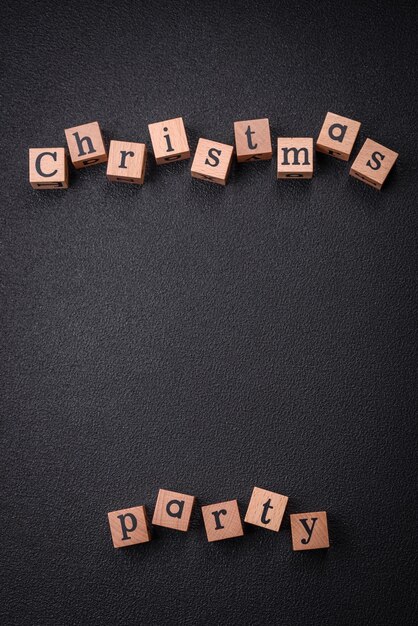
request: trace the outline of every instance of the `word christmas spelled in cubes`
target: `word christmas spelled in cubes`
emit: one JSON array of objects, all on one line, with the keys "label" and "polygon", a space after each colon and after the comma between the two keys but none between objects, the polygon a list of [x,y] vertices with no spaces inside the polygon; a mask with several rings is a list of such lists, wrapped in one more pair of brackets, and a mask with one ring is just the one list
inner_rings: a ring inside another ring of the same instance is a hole
[{"label": "word christmas spelled in cubes", "polygon": [[[110,140],[109,159],[98,121],[67,128],[65,134],[72,163],[76,169],[108,161],[106,174],[109,181],[142,185],[144,183],[147,159],[147,148],[144,142]],[[314,170],[314,143],[311,137],[278,137],[277,142],[277,162],[276,175],[279,180],[312,179]],[[51,148],[29,148],[29,182],[34,189],[68,189],[68,166],[64,147]],[[200,138],[194,156],[191,168],[192,177],[226,186],[232,165],[234,149],[231,145]],[[190,158],[190,150],[183,117],[148,124],[155,161],[159,165]],[[272,159],[272,146],[269,119],[263,118],[234,122],[235,149],[237,161],[244,163]],[[316,150],[344,161],[349,161],[361,124],[357,121],[328,111],[316,142]],[[399,154],[368,138],[351,166],[350,175],[380,190]]]},{"label": "word christmas spelled in cubes", "polygon": [[[108,512],[108,517],[113,544],[117,548],[148,542],[151,538],[145,507],[145,505]],[[244,532],[237,500],[223,502],[202,506],[201,511],[208,541],[212,542],[244,536]],[[190,521],[196,497],[160,488],[155,506],[152,522],[155,525],[185,532],[189,529]],[[278,532],[281,526],[288,500],[287,496],[258,487],[254,487],[244,520],[247,523]],[[293,551],[329,548],[327,520],[326,512],[292,514],[290,517]]]},{"label": "word christmas spelled in cubes", "polygon": [[154,153],[155,160],[158,165],[180,160],[187,159],[191,156],[184,124],[183,119],[180,117],[171,120],[149,124],[148,127]]}]

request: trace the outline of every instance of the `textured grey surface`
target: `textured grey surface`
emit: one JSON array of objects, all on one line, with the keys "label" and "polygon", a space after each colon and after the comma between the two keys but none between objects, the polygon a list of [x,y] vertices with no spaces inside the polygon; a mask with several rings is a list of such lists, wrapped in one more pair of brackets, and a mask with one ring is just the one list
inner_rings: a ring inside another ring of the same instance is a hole
[{"label": "textured grey surface", "polygon": [[[412,3],[303,3],[284,2],[138,3],[121,0],[117,3],[9,3],[1,7],[1,215],[2,379],[0,615],[4,624],[412,624],[416,615],[414,537],[415,523],[417,308],[416,80],[416,10]],[[147,123],[184,115],[193,151],[200,136],[231,143],[234,120],[269,116],[274,135],[316,136],[328,109],[363,122],[354,155],[368,136],[401,153],[398,164],[380,193],[347,176],[350,165],[319,154],[313,181],[275,181],[275,162],[235,166],[226,189],[190,178],[190,161],[156,168],[151,156],[143,189],[107,183],[102,165],[72,174],[69,191],[34,192],[27,182],[27,147],[64,145],[64,128],[98,119],[108,139],[148,141]],[[237,497],[243,514],[254,484],[290,495],[288,512],[328,510],[332,546],[328,552],[295,553],[291,551],[288,513],[279,535],[246,525],[243,539],[207,544],[198,507],[187,535],[157,528],[150,544],[115,552],[105,518],[108,510],[145,503],[151,513],[159,486],[197,495],[199,505]]]}]

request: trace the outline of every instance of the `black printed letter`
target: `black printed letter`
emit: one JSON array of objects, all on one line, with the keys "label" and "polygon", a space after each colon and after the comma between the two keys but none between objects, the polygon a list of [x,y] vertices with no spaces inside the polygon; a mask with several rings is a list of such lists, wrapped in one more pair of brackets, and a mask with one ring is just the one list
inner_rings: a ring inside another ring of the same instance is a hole
[{"label": "black printed letter", "polygon": [[214,160],[216,162],[212,163],[208,161],[210,160],[206,159],[204,163],[212,167],[216,167],[219,163],[219,159],[214,153],[221,155],[221,150],[219,150],[215,148],[211,148],[208,152],[208,156]]},{"label": "black printed letter", "polygon": [[268,509],[273,509],[273,507],[271,505],[270,507],[271,499],[268,499],[266,503],[263,504],[263,513],[261,517],[261,522],[265,524],[269,524],[271,520],[272,519],[266,519],[268,511]]},{"label": "black printed letter", "polygon": [[301,522],[305,529],[308,535],[307,539],[301,539],[301,543],[305,545],[307,545],[309,542],[311,538],[314,528],[316,522],[318,518],[311,518],[312,524],[311,528],[309,528],[308,521],[307,517],[299,520]]},{"label": "black printed letter", "polygon": [[[79,156],[84,156],[84,155],[93,153],[96,151],[93,145],[93,143],[90,137],[88,136],[81,138],[80,137],[78,132],[74,132],[73,135],[74,136],[76,140],[79,153],[78,157]],[[85,152],[85,151],[83,147],[83,142],[86,142],[88,147],[88,152]]]},{"label": "black printed letter", "polygon": [[[185,502],[181,500],[174,500],[176,499],[169,501],[166,506],[166,511],[169,516],[180,519],[182,516],[183,511]],[[176,512],[172,512],[171,508],[173,504],[174,505],[179,508]]]},{"label": "black printed letter", "polygon": [[251,150],[256,149],[258,145],[257,143],[255,144],[252,143],[251,135],[256,133],[254,132],[256,131],[251,131],[250,127],[249,125],[245,133],[247,137],[248,147]]},{"label": "black printed letter", "polygon": [[44,173],[41,169],[41,161],[44,156],[51,156],[55,162],[57,159],[57,153],[55,152],[41,152],[37,157],[35,163],[35,167],[36,171],[40,176],[45,177],[52,177],[59,171],[56,169],[50,173]]},{"label": "black printed letter", "polygon": [[215,530],[223,529],[225,527],[220,523],[220,519],[219,519],[221,515],[226,515],[227,513],[228,512],[224,509],[221,510],[212,512],[212,514],[215,518],[216,525]]},{"label": "black printed letter", "polygon": [[121,157],[121,161],[119,167],[119,168],[123,169],[127,169],[126,162],[127,155],[128,156],[134,157],[134,152],[130,151],[120,151]]},{"label": "black printed letter", "polygon": [[[344,139],[347,130],[347,126],[336,123],[329,127],[328,133],[330,138],[336,141],[342,142]],[[340,134],[336,136],[334,132],[334,128],[339,130]]]},{"label": "black printed letter", "polygon": [[385,157],[386,156],[376,151],[371,155],[371,159],[375,162],[375,166],[373,166],[370,159],[366,164],[368,166],[373,170],[379,170],[381,166],[381,162],[378,161],[377,156],[380,157],[381,161],[383,161]]},{"label": "black printed letter", "polygon": [[[125,513],[127,514],[122,514],[118,516],[117,516],[120,520],[122,532],[122,540],[126,540],[130,539],[128,532],[134,532],[137,527],[137,520],[136,518],[133,514],[129,513]],[[129,518],[131,521],[131,528],[128,528],[125,521],[126,518]]]}]

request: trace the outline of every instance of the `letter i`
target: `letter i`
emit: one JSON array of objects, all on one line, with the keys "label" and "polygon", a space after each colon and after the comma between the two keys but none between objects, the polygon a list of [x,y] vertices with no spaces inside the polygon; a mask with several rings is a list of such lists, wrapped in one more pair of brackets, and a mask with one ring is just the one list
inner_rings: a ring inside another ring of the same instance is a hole
[{"label": "letter i", "polygon": [[[174,150],[174,148],[172,146],[169,134],[163,136],[166,139],[167,147],[167,152],[175,151]],[[168,128],[164,126],[163,131],[168,133]]]}]

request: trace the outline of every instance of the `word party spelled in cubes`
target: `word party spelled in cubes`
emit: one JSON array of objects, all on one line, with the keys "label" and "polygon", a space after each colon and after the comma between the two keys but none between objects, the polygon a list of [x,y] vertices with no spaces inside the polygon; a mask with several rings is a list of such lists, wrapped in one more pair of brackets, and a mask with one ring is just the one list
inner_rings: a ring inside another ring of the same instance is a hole
[{"label": "word party spelled in cubes", "polygon": [[[237,499],[201,506],[202,517],[208,542],[213,542],[240,537],[245,534]],[[196,497],[174,491],[159,489],[151,524],[183,532],[188,532]],[[145,507],[143,505],[110,512],[108,518],[113,545],[117,548],[148,542],[151,538]],[[247,509],[244,522],[279,533],[288,501],[287,496],[258,487],[254,487]],[[290,519],[293,551],[329,548],[329,542],[326,512],[291,514]]]},{"label": "word party spelled in cubes", "polygon": [[[64,131],[72,164],[76,169],[107,162],[107,179],[113,183],[127,183],[142,185],[146,178],[147,150],[146,142],[110,140],[109,156],[98,121],[68,128]],[[67,189],[69,185],[67,156],[64,147],[51,148],[29,148],[29,183],[36,190]],[[314,142],[312,137],[278,137],[277,142],[277,159],[276,176],[278,180],[301,180],[312,179],[314,172]],[[234,147],[226,143],[200,138],[198,142],[191,166],[191,174],[193,178],[224,186],[227,184],[233,161]],[[160,165],[190,159],[191,153],[183,117],[179,117],[149,124],[148,128],[156,164]],[[235,151],[237,163],[252,163],[271,159],[273,154],[269,119],[264,118],[234,122]],[[360,122],[328,111],[322,125],[315,147],[317,152],[324,153],[344,161],[349,161],[361,126]],[[380,190],[398,157],[397,153],[368,138],[351,166],[350,175],[376,189]]]}]

